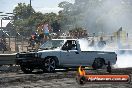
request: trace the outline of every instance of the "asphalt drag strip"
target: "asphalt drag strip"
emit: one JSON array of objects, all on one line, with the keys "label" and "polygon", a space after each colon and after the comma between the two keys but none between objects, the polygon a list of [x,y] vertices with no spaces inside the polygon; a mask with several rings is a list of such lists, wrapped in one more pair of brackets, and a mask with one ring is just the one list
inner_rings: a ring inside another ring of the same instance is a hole
[{"label": "asphalt drag strip", "polygon": [[[56,72],[54,73],[44,73],[41,71],[37,71],[37,70],[35,71],[31,74],[25,74],[20,70],[19,70],[15,72],[9,72],[1,71],[0,74],[0,88],[132,88],[132,84],[130,81],[130,84],[122,84],[124,83],[120,84],[120,83],[113,84],[107,83],[109,84],[104,83],[96,84],[97,83],[92,83],[83,85],[79,85],[76,81],[76,79],[77,71],[71,71],[72,70],[76,70],[74,69],[69,69],[71,70],[69,71],[62,69],[56,69]],[[132,77],[131,71],[132,73],[132,69],[130,68],[119,68],[117,69],[112,69],[112,74],[125,74],[127,73],[131,75]],[[86,70],[86,72],[90,73],[99,74],[103,73],[103,74],[107,73],[105,69],[100,69],[98,70]]]}]

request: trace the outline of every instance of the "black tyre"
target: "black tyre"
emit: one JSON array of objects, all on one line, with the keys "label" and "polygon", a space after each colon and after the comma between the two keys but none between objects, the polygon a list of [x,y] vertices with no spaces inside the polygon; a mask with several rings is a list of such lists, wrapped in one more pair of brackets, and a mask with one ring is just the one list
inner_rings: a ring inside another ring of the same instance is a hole
[{"label": "black tyre", "polygon": [[32,68],[29,68],[24,66],[21,66],[21,70],[26,74],[33,73],[31,72],[35,69]]},{"label": "black tyre", "polygon": [[96,58],[93,63],[92,67],[95,69],[99,69],[102,68],[105,63],[105,62],[103,58]]},{"label": "black tyre", "polygon": [[82,85],[86,83],[86,79],[83,75],[82,77],[76,77],[76,80],[78,84]]},{"label": "black tyre", "polygon": [[43,66],[44,70],[43,68],[44,72],[55,72],[56,64],[57,63],[55,59],[51,57],[49,57],[45,59],[44,64],[44,68]]}]

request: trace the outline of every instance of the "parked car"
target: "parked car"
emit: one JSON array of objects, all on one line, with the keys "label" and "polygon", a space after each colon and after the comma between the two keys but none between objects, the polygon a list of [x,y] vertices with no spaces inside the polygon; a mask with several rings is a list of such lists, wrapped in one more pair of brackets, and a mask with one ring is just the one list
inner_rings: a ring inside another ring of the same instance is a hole
[{"label": "parked car", "polygon": [[54,72],[56,68],[66,68],[77,67],[81,65],[82,66],[91,66],[96,69],[102,68],[103,66],[108,64],[108,61],[110,61],[112,65],[116,63],[117,57],[117,55],[115,53],[115,52],[96,51],[82,51],[80,47],[80,44],[78,39],[53,39],[46,42],[42,45],[38,51],[31,52],[19,53],[16,54],[16,58],[17,64],[21,66],[21,70],[25,73],[29,73],[33,71],[33,70],[37,68],[38,69],[42,69],[44,71],[50,72]]}]

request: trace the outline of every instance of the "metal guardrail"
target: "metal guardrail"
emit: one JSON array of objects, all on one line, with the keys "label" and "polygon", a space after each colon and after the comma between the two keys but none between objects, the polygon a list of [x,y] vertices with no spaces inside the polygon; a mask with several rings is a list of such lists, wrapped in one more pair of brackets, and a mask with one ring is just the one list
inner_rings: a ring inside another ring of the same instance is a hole
[{"label": "metal guardrail", "polygon": [[0,54],[0,65],[12,65],[17,63],[15,61],[16,57],[16,53],[12,53],[14,54]]}]

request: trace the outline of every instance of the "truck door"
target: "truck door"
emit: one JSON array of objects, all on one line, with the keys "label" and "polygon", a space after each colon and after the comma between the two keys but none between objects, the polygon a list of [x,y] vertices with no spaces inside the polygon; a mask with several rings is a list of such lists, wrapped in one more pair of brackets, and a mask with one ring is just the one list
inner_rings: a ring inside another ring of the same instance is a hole
[{"label": "truck door", "polygon": [[63,45],[61,55],[62,62],[64,65],[73,66],[77,66],[81,65],[80,61],[81,63],[80,59],[81,60],[80,58],[80,54],[77,49],[77,45],[75,40],[69,40]]},{"label": "truck door", "polygon": [[93,62],[93,61],[97,55],[94,51],[83,51],[80,53],[81,61],[82,65],[87,66],[91,66]]}]

